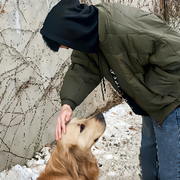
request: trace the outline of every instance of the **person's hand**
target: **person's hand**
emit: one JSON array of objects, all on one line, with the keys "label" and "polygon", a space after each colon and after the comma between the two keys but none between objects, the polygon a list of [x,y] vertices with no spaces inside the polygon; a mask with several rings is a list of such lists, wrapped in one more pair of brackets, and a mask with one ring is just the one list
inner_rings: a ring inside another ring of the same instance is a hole
[{"label": "person's hand", "polygon": [[61,112],[58,118],[56,128],[56,140],[58,140],[62,138],[62,129],[63,131],[64,135],[66,133],[66,129],[65,124],[70,121],[70,119],[72,115],[72,110],[70,106],[66,104],[65,103],[62,107]]}]

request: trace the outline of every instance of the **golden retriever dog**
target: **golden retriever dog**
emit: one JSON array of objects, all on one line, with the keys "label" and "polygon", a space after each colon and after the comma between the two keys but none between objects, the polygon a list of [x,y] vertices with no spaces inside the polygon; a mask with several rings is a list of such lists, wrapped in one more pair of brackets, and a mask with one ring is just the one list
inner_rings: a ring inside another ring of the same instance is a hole
[{"label": "golden retriever dog", "polygon": [[102,113],[93,116],[86,119],[81,119],[73,118],[70,122],[66,124],[66,134],[62,134],[62,139],[57,141],[57,143],[48,162],[44,171],[42,172],[37,180],[98,180],[99,170],[96,159],[95,158],[91,151],[91,148],[100,137],[104,133],[106,125],[104,117]]}]

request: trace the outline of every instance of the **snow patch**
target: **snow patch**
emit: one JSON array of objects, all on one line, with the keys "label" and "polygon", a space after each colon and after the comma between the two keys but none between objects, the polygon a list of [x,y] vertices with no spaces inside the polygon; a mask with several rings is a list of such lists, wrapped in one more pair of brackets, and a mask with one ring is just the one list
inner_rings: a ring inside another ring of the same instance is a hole
[{"label": "snow patch", "polygon": [[109,176],[116,176],[116,172],[112,171],[111,171],[106,174]]}]

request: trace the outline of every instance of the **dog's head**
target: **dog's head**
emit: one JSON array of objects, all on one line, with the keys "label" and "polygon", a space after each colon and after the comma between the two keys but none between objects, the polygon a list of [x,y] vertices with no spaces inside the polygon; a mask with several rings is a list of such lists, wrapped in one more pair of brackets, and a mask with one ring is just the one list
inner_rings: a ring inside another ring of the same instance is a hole
[{"label": "dog's head", "polygon": [[103,133],[104,133],[106,125],[103,114],[99,113],[86,119],[81,119],[73,118],[70,122],[66,124],[66,134],[62,134],[62,139],[57,141],[57,145],[55,147],[46,167],[44,172],[40,176],[37,180],[61,180],[59,179],[66,180],[97,180],[98,176],[99,170],[97,166],[97,162],[92,153],[91,148]]},{"label": "dog's head", "polygon": [[70,121],[66,126],[66,134],[62,134],[62,140],[61,140],[64,145],[78,145],[80,149],[86,151],[90,150],[90,149],[94,143],[98,140],[100,136],[104,133],[106,125],[103,114],[101,113],[98,114],[86,119],[79,119],[75,118]]}]

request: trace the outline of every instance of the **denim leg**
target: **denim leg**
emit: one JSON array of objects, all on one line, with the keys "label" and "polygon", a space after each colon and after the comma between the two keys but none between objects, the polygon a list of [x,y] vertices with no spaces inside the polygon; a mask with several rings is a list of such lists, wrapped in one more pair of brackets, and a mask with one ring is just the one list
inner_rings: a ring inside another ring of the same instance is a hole
[{"label": "denim leg", "polygon": [[143,116],[142,119],[142,137],[140,153],[141,161],[142,174],[143,180],[156,180],[156,156],[157,158],[156,142],[155,135],[152,121],[150,116]]},{"label": "denim leg", "polygon": [[152,120],[155,132],[155,134],[157,142],[157,147],[159,167],[159,178],[157,179],[164,180],[179,180],[180,178],[180,136],[179,132],[180,124],[180,108],[176,108],[171,114],[169,114],[165,120],[162,125],[162,130],[158,127],[157,123],[153,120]]}]

